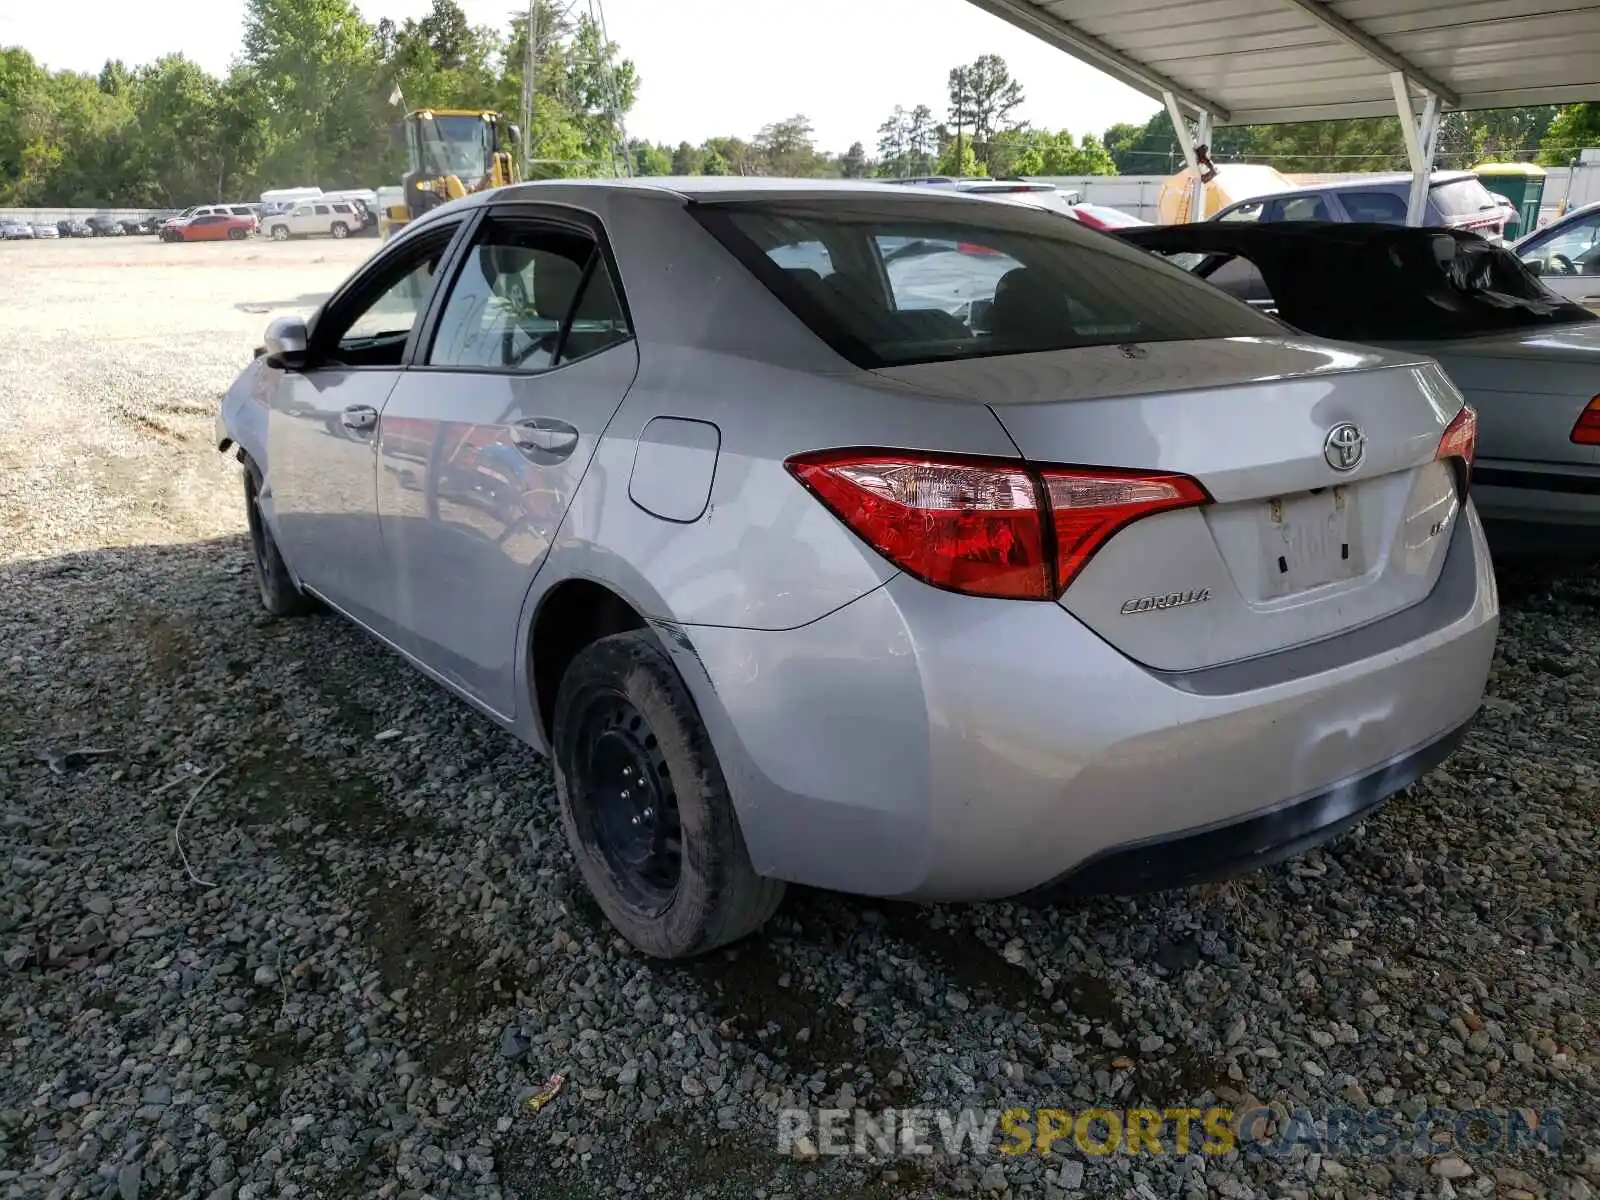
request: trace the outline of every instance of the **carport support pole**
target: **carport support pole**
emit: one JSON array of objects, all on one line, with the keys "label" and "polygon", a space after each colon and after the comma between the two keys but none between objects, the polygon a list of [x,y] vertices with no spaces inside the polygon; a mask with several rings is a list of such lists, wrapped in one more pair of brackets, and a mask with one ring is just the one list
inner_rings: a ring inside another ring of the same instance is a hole
[{"label": "carport support pole", "polygon": [[1402,72],[1390,72],[1390,80],[1413,177],[1408,200],[1406,225],[1415,227],[1424,224],[1441,114],[1438,95],[1425,91],[1421,118],[1416,114],[1410,94],[1408,78]]},{"label": "carport support pole", "polygon": [[1190,127],[1173,93],[1164,90],[1163,99],[1187,166],[1193,174],[1193,179],[1188,216],[1189,222],[1204,220],[1204,186],[1201,169],[1195,145],[1210,145],[1212,118],[1210,111],[1200,110],[1197,116],[1198,134],[1191,133]]}]

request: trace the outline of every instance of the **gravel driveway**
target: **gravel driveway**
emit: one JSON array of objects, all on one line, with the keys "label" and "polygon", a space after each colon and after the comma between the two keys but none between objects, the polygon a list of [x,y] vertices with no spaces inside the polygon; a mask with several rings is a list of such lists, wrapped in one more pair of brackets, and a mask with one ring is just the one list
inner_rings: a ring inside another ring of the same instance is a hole
[{"label": "gravel driveway", "polygon": [[[217,399],[273,313],[311,309],[373,242],[166,246],[143,240],[0,245],[0,644],[0,1197],[804,1197],[991,1196],[1195,1197],[1424,1195],[1593,1197],[1600,1188],[1600,834],[1600,585],[1593,570],[1538,564],[1503,574],[1503,636],[1482,723],[1445,767],[1334,845],[1286,866],[1210,890],[1034,910],[1008,904],[921,909],[795,890],[768,932],[706,961],[670,968],[639,958],[605,927],[583,894],[553,818],[549,772],[523,747],[335,618],[268,623],[253,595],[236,470],[208,442]],[[872,1160],[777,1152],[777,1108],[1256,1106],[1560,1109],[1566,1130],[1560,1151],[1348,1159],[1122,1155],[930,1156]],[[525,1101],[555,1071],[567,1086],[539,1112]]]}]

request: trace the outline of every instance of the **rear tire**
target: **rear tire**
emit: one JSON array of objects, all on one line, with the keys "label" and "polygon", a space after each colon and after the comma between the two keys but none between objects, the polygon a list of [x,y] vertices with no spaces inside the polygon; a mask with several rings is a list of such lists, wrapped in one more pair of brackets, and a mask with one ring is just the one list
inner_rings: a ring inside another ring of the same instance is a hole
[{"label": "rear tire", "polygon": [[784,882],[758,876],[751,865],[728,787],[701,719],[673,663],[649,634],[632,631],[601,638],[578,653],[562,678],[554,709],[552,744],[558,799],[568,843],[590,890],[603,912],[627,941],[648,955],[669,960],[701,954],[754,932],[776,912],[785,890]]},{"label": "rear tire", "polygon": [[285,242],[288,240],[290,235],[288,227],[280,224],[272,227],[271,232],[271,236],[274,241]]},{"label": "rear tire", "polygon": [[347,225],[343,222],[334,222],[330,229],[331,236],[336,239],[342,239],[347,237],[349,230]]},{"label": "rear tire", "polygon": [[253,463],[247,463],[244,478],[244,488],[255,570],[261,602],[265,610],[273,617],[286,617],[303,615],[313,610],[315,604],[298,587],[290,574],[260,509],[257,473]]},{"label": "rear tire", "polygon": [[227,236],[228,240],[238,241],[246,238],[246,230],[239,228],[228,229]]}]

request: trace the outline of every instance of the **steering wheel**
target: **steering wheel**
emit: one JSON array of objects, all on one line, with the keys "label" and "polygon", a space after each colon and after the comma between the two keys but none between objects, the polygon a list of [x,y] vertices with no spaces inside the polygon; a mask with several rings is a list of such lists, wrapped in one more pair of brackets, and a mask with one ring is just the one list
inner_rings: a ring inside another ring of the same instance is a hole
[{"label": "steering wheel", "polygon": [[1575,275],[1579,273],[1577,268],[1572,260],[1566,256],[1558,253],[1552,253],[1549,257],[1549,262],[1557,268],[1556,274]]}]

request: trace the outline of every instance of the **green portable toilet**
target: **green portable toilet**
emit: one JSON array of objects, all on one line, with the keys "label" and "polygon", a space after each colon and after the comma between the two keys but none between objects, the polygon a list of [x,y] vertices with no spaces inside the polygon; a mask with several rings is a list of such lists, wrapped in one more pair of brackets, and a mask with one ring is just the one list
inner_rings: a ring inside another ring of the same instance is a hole
[{"label": "green portable toilet", "polygon": [[1517,210],[1517,217],[1507,223],[1504,234],[1507,243],[1537,228],[1547,173],[1542,167],[1528,163],[1485,163],[1472,168],[1473,172],[1490,191],[1506,197]]}]

